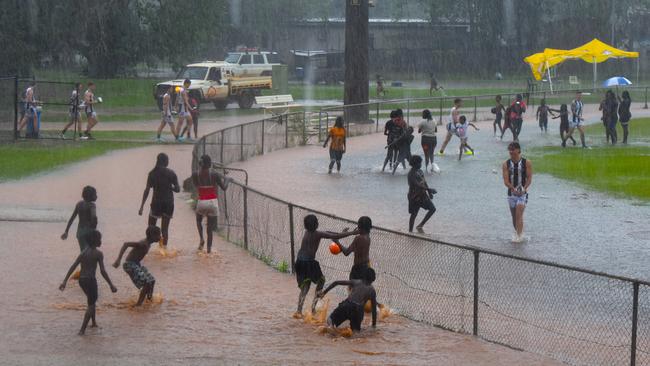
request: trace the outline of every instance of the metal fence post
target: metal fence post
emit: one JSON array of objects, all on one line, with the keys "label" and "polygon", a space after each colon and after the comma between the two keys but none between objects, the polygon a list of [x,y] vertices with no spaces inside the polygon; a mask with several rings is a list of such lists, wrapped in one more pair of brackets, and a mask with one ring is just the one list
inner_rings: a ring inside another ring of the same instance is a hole
[{"label": "metal fence post", "polygon": [[380,103],[378,101],[376,104],[376,132],[379,132],[379,107]]},{"label": "metal fence post", "polygon": [[648,87],[646,87],[645,90],[645,102],[644,109],[648,109]]},{"label": "metal fence post", "polygon": [[[19,132],[18,131],[18,80],[18,76],[15,76],[14,79],[14,141],[17,141]],[[76,129],[75,132],[76,134]]]},{"label": "metal fence post", "polygon": [[320,143],[322,140],[321,134],[322,126],[322,110],[319,110],[319,114],[318,131],[318,142]]},{"label": "metal fence post", "polygon": [[288,205],[289,211],[290,239],[290,243],[291,265],[291,272],[295,274],[295,246],[294,227],[294,223],[293,206],[294,205],[290,204]]},{"label": "metal fence post", "polygon": [[410,125],[410,99],[407,99],[407,125]]},{"label": "metal fence post", "polygon": [[205,136],[201,138],[202,148],[202,155],[206,155],[206,141]]},{"label": "metal fence post", "polygon": [[478,336],[478,314],[479,292],[479,251],[474,251],[474,284],[473,319],[473,335]]},{"label": "metal fence post", "polygon": [[[288,148],[289,142],[288,135],[289,137],[288,114],[285,114],[285,148]],[[282,119],[282,116],[280,116],[280,119]]]},{"label": "metal fence post", "polygon": [[261,145],[261,154],[264,155],[265,151],[265,143],[264,145],[265,139],[265,119],[263,119],[262,122],[262,128]]},{"label": "metal fence post", "polygon": [[439,121],[438,125],[443,125],[443,119],[442,121],[443,115],[443,104],[444,98],[440,98],[439,101]]},{"label": "metal fence post", "polygon": [[221,138],[220,155],[220,160],[221,164],[225,164],[224,159],[224,139],[225,139],[224,135],[224,131],[221,131]]},{"label": "metal fence post", "polygon": [[244,125],[241,125],[240,128],[240,161],[243,161],[244,159]]},{"label": "metal fence post", "polygon": [[639,283],[634,281],[633,286],[633,302],[632,323],[631,346],[631,356],[630,365],[635,366],[636,364],[637,333],[638,309]]},{"label": "metal fence post", "polygon": [[477,120],[477,96],[474,96],[474,116],[473,121],[476,122]]},{"label": "metal fence post", "polygon": [[307,143],[307,139],[306,134],[307,126],[306,111],[303,111],[303,120],[302,137],[302,141],[303,145]]},{"label": "metal fence post", "polygon": [[243,186],[243,206],[244,210],[243,215],[243,220],[244,242],[244,249],[248,250],[248,209],[247,190],[248,190],[247,186]]}]

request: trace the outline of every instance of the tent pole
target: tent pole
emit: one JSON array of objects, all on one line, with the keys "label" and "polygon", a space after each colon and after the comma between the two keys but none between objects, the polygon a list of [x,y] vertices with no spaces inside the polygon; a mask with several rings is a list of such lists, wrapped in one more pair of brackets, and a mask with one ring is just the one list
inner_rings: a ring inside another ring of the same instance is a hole
[{"label": "tent pole", "polygon": [[593,57],[593,91],[594,93],[596,89],[597,75],[597,65],[595,57]]},{"label": "tent pole", "polygon": [[549,83],[551,94],[553,94],[553,89],[552,80],[550,72],[550,69],[548,65],[548,62],[546,62],[547,74],[549,79]]}]

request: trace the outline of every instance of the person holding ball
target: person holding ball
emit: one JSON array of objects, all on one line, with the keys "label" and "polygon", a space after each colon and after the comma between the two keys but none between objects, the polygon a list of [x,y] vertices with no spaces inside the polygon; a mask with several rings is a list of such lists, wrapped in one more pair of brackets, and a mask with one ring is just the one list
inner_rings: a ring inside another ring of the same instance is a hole
[{"label": "person holding ball", "polygon": [[[295,264],[296,280],[300,289],[297,310],[293,317],[298,318],[302,317],[302,310],[304,301],[312,283],[316,284],[316,293],[323,289],[325,282],[325,278],[321,270],[319,262],[315,259],[321,239],[328,239],[337,240],[349,236],[358,234],[359,230],[349,231],[346,230],[340,233],[325,231],[317,231],[319,225],[317,217],[312,214],[304,216],[304,226],[305,230],[302,241]],[[318,298],[314,297],[311,310],[314,312],[316,303]]]}]

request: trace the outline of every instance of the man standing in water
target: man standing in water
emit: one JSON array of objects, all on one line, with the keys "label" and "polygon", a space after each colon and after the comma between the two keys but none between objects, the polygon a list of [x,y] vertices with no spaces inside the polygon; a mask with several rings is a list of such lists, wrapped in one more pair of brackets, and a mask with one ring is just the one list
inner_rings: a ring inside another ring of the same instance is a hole
[{"label": "man standing in water", "polygon": [[146,231],[146,238],[137,242],[128,242],[124,243],[116,260],[112,267],[118,268],[122,257],[127,248],[132,248],[127,256],[123,266],[124,271],[127,273],[136,287],[141,290],[136,306],[140,306],[146,297],[150,300],[152,299],[155,282],[155,278],[148,272],[147,268],[140,263],[147,254],[150,248],[151,244],[159,241],[161,236],[160,228],[154,226],[149,226]]},{"label": "man standing in water", "polygon": [[346,247],[336,240],[333,241],[338,244],[343,254],[347,256],[354,251],[354,261],[349,276],[350,281],[354,279],[362,280],[366,277],[366,273],[370,267],[369,255],[370,239],[369,234],[372,227],[372,222],[370,218],[366,216],[361,216],[358,221],[358,234],[354,239],[350,246]]},{"label": "man standing in water", "polygon": [[508,189],[507,193],[513,226],[516,232],[512,240],[513,243],[520,243],[524,241],[523,230],[524,226],[523,219],[524,210],[526,206],[528,198],[528,189],[532,181],[532,165],[530,161],[521,157],[521,148],[518,142],[511,142],[508,147],[510,158],[503,163],[502,168],[502,172],[504,184]]},{"label": "man standing in water", "polygon": [[172,218],[174,209],[174,201],[173,192],[180,193],[180,188],[177,177],[174,171],[168,168],[169,158],[164,152],[157,155],[157,161],[155,167],[149,173],[146,187],[144,191],[141,205],[138,214],[141,216],[143,212],[143,207],[148,197],[150,189],[153,189],[153,195],[150,207],[150,212],[148,222],[148,226],[156,226],[157,218],[161,218],[162,243],[165,248],[168,243],[168,230],[171,218]]},{"label": "man standing in water", "polygon": [[582,92],[577,90],[576,94],[576,98],[572,101],[571,105],[572,119],[569,125],[569,131],[566,135],[562,142],[562,147],[566,147],[566,140],[572,137],[573,132],[577,128],[580,133],[580,137],[583,148],[587,148],[585,143],[584,128],[584,120],[582,116],[583,108],[583,103],[581,100]]}]

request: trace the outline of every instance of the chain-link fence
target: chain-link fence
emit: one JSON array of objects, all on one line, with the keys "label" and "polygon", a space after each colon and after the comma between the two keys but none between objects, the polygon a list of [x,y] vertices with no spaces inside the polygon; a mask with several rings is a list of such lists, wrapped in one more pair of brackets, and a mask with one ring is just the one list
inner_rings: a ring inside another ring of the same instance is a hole
[{"label": "chain-link fence", "polygon": [[17,78],[13,77],[7,78],[0,78],[0,141],[9,140],[14,139],[14,130],[15,126],[18,122],[19,114],[18,107],[18,103],[16,91]]},{"label": "chain-link fence", "polygon": [[[483,250],[466,243],[462,245],[446,243],[381,228],[371,230],[371,265],[377,272],[376,286],[380,301],[403,316],[457,332],[473,334],[489,341],[540,354],[574,365],[641,365],[650,363],[650,283],[571,267]],[[282,271],[291,271],[303,233],[303,217],[309,213],[317,214],[321,229],[339,231],[356,226],[355,221],[303,207],[268,195],[242,184],[241,180],[230,185],[226,192],[220,192],[219,231],[226,239],[243,247],[262,260]],[[225,129],[205,136],[194,147],[194,167],[200,154],[209,154],[215,162],[224,165],[283,148],[291,147],[317,140],[318,130],[309,127],[318,124],[318,114],[301,112],[266,119]],[[320,250],[317,257],[328,281],[347,278],[353,259],[332,255],[326,250]]]},{"label": "chain-link fence", "polygon": [[[313,121],[318,120],[318,141],[322,141],[326,138],[328,129],[333,126],[334,122],[338,116],[344,116],[349,109],[364,106],[368,108],[370,120],[363,123],[345,120],[348,136],[354,136],[382,131],[384,123],[389,119],[390,110],[403,109],[405,122],[410,125],[416,125],[422,120],[422,113],[423,109],[429,109],[435,121],[442,125],[450,121],[450,113],[456,99],[462,99],[461,115],[465,115],[469,121],[487,121],[495,119],[495,114],[491,112],[496,103],[497,94],[501,96],[501,103],[506,107],[513,102],[518,94],[522,95],[528,107],[526,113],[533,116],[542,99],[553,109],[560,109],[561,104],[565,104],[570,107],[570,103],[575,97],[576,89],[557,91],[553,93],[545,91],[507,93],[483,95],[418,98],[395,100],[384,100],[352,106],[348,105],[343,106],[323,107],[313,114],[309,120]],[[606,91],[613,88],[584,89],[582,99],[585,104],[585,112],[593,112],[598,110],[598,105],[604,97]],[[623,88],[629,92],[634,106],[641,106],[647,110],[648,92],[648,87],[642,86],[632,86]]]}]

